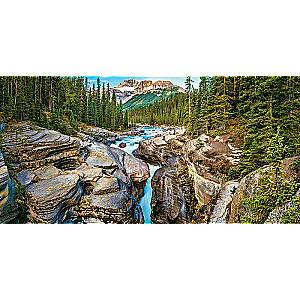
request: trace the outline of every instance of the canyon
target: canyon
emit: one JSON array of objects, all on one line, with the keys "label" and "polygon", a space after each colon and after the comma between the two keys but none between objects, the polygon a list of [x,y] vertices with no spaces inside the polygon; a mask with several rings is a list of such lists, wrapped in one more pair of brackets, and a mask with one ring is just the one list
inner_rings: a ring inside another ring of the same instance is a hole
[{"label": "canyon", "polygon": [[[256,194],[258,184],[263,172],[271,167],[266,166],[249,174],[240,180],[228,180],[228,170],[238,165],[242,155],[241,142],[235,132],[214,137],[203,134],[192,140],[185,133],[185,128],[149,127],[141,125],[121,133],[116,133],[96,127],[85,126],[75,137],[64,135],[59,132],[36,126],[29,122],[16,123],[2,126],[2,149],[0,155],[0,223],[103,223],[140,224],[144,223],[165,224],[240,223],[243,216],[249,215],[249,210],[242,201]],[[265,223],[280,223],[283,215],[290,207],[289,203],[276,207],[270,213]],[[284,175],[289,181],[293,181],[299,173],[291,168],[296,157],[283,160]]]}]

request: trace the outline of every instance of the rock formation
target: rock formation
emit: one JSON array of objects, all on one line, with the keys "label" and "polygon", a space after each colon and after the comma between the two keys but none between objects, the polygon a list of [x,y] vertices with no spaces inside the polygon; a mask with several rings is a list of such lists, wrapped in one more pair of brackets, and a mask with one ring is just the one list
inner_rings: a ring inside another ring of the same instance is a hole
[{"label": "rock formation", "polygon": [[1,152],[0,153],[0,223],[8,223],[13,222],[16,218],[18,214],[18,207],[16,202],[14,199],[14,184],[13,184],[8,172],[7,166],[5,164],[3,156]]},{"label": "rock formation", "polygon": [[[4,158],[0,151],[0,223],[8,223],[13,222],[16,218],[18,214],[18,207],[16,202],[14,198],[15,194],[15,188],[9,174],[8,169],[5,163]],[[2,132],[5,125],[0,117],[0,133]]]},{"label": "rock formation", "polygon": [[[3,140],[3,154],[11,166],[15,175],[15,180],[23,186],[28,197],[26,204],[29,222],[38,223],[85,223],[94,222],[105,223],[109,222],[118,223],[143,223],[143,216],[138,201],[141,194],[139,190],[149,175],[148,165],[140,160],[132,157],[121,149],[111,148],[106,145],[98,143],[94,138],[87,134],[79,135],[75,138],[67,136],[55,131],[46,129],[27,123],[19,123],[9,127],[4,133]],[[14,201],[12,196],[13,186],[8,174],[7,169],[0,157],[0,189],[5,191],[1,194],[0,217],[0,222],[8,222],[15,218],[18,211],[18,205]],[[101,138],[107,138],[111,134],[93,127],[93,132],[106,134]]]},{"label": "rock formation", "polygon": [[156,172],[152,180],[153,192],[151,202],[151,219],[153,223],[162,223],[166,224],[171,223],[187,223],[191,221],[194,203],[193,202],[193,189],[186,172],[183,160],[179,157],[173,157],[168,159],[165,165]]},{"label": "rock formation", "polygon": [[[240,181],[227,181],[227,174],[230,167],[237,167],[241,156],[240,143],[237,137],[233,138],[228,135],[219,136],[214,138],[205,135],[193,140],[189,140],[182,136],[168,134],[146,140],[141,142],[135,155],[153,164],[162,166],[155,173],[152,180],[153,193],[151,203],[152,212],[151,217],[152,222],[159,223],[241,223],[241,217],[250,213],[248,208],[243,205],[243,199],[256,195],[261,172],[271,168],[267,166],[249,174]],[[280,223],[283,214],[292,205],[288,203],[283,206],[275,208],[269,215],[265,223]],[[292,182],[298,173],[290,167],[295,158],[283,159],[284,177]]]},{"label": "rock formation", "polygon": [[170,81],[159,80],[154,82],[151,80],[146,80],[138,81],[134,79],[130,78],[131,79],[125,80],[122,82],[116,87],[112,88],[115,92],[117,99],[118,102],[122,101],[122,103],[126,103],[129,100],[135,95],[156,91],[164,89],[175,89],[179,92],[185,92],[184,89],[177,85],[175,85]]},{"label": "rock formation", "polygon": [[[259,179],[263,176],[263,172],[270,170],[270,166],[265,166],[249,174],[242,179],[235,192],[232,201],[230,205],[230,213],[228,217],[229,223],[240,223],[241,217],[249,214],[249,208],[243,204],[243,199],[251,197],[256,195],[257,191],[257,187],[259,183]],[[290,206],[289,202],[281,207],[277,207],[270,213],[268,219],[267,217],[266,223],[279,223],[284,213]],[[288,158],[283,160],[283,173],[285,178],[289,181],[293,181],[297,175],[297,172],[293,171],[291,167],[296,158]]]},{"label": "rock formation", "polygon": [[167,141],[168,141],[176,137],[176,135],[172,135],[166,134],[165,135],[161,135],[156,137],[144,140],[140,142],[138,148],[136,152],[134,152],[134,156],[142,159],[152,164],[157,165],[162,165],[166,163],[168,159],[172,157],[173,155],[168,147],[168,145]]}]

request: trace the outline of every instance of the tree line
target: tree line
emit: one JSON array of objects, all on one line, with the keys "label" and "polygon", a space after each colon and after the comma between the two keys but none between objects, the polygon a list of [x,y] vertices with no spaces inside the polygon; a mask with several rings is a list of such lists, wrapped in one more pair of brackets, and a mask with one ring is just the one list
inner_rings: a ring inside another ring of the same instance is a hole
[{"label": "tree line", "polygon": [[203,133],[213,136],[224,134],[236,131],[244,141],[242,161],[237,170],[232,171],[232,178],[241,177],[267,163],[266,150],[269,140],[276,135],[278,126],[284,143],[287,147],[285,157],[289,157],[299,155],[300,139],[299,135],[300,103],[300,76],[216,76],[212,77],[204,76],[200,78],[199,86],[195,88],[190,77],[186,79],[185,85],[186,93],[177,94],[149,106],[136,109],[129,111],[129,121],[133,123],[137,122],[151,124],[162,124],[186,126],[188,133],[193,139]]},{"label": "tree line", "polygon": [[124,128],[128,128],[128,119],[127,112],[123,113],[122,103],[117,103],[115,93],[110,90],[109,84],[100,86],[99,77],[96,84],[90,85],[87,77],[49,76],[37,76],[33,77],[25,76],[0,76],[0,109],[8,119],[16,121],[31,121],[40,126],[61,131],[68,134],[76,133],[79,127],[85,124],[113,130],[119,130]]}]

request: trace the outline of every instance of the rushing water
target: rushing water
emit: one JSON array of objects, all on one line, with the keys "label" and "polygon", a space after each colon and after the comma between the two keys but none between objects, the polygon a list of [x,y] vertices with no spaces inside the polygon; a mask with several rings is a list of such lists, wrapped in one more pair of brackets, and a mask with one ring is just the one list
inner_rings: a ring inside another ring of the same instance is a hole
[{"label": "rushing water", "polygon": [[[121,137],[121,141],[117,141],[116,144],[110,145],[114,147],[118,147],[121,142],[126,143],[126,147],[121,149],[132,155],[133,151],[137,149],[139,142],[162,133],[162,129],[157,127],[142,127],[141,130],[145,130],[143,134],[139,136],[130,136],[122,138]],[[140,203],[143,212],[145,224],[151,224],[151,201],[152,193],[151,180],[155,172],[159,167],[152,165],[148,163],[150,170],[150,176],[147,180],[144,190],[144,195],[141,200]]]}]

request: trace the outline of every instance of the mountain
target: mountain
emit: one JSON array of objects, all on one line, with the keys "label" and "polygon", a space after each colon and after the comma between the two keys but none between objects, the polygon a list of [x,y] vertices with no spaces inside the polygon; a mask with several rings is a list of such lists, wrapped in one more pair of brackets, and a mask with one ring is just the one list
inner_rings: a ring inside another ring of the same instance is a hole
[{"label": "mountain", "polygon": [[169,98],[170,96],[184,91],[183,89],[176,86],[172,86],[172,88],[156,89],[151,90],[138,94],[137,94],[132,97],[126,102],[123,105],[123,109],[127,110],[135,108],[147,106],[153,103]]},{"label": "mountain", "polygon": [[129,109],[143,106],[148,105],[153,102],[161,100],[163,96],[168,96],[175,93],[184,92],[183,88],[177,85],[174,85],[171,81],[167,81],[159,80],[154,82],[151,80],[146,80],[138,81],[131,78],[122,82],[118,86],[113,88],[116,94],[117,100],[122,101],[124,105],[124,109]]}]

